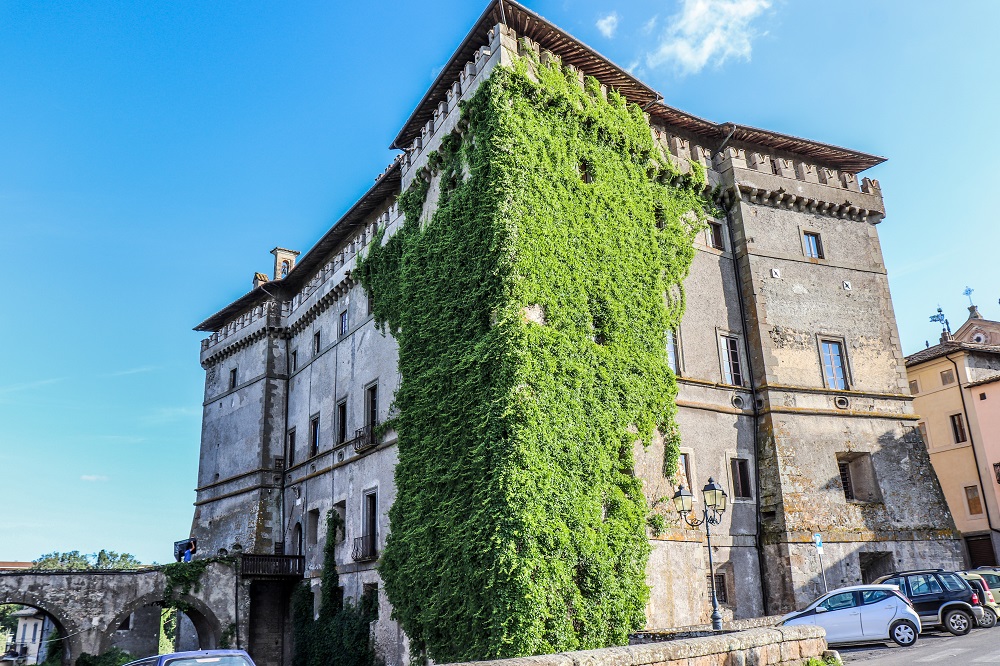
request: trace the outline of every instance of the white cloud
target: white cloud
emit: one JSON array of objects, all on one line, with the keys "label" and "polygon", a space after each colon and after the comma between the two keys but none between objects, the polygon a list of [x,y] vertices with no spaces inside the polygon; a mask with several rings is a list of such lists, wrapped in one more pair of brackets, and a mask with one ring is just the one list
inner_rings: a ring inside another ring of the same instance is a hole
[{"label": "white cloud", "polygon": [[151,372],[157,369],[155,366],[140,366],[142,367],[137,367],[109,373],[101,376],[106,377],[118,377]]},{"label": "white cloud", "polygon": [[655,15],[644,24],[642,28],[642,34],[650,34],[656,27],[658,20],[658,15]]},{"label": "white cloud", "polygon": [[109,480],[109,477],[101,475],[81,475],[80,478],[82,481],[89,482],[104,482]]},{"label": "white cloud", "polygon": [[700,71],[708,64],[718,66],[731,58],[749,59],[751,55],[751,40],[758,35],[751,23],[771,6],[771,0],[682,0],[681,11],[670,19],[657,48],[646,56],[647,66],[654,67],[671,64],[683,74],[692,74]]},{"label": "white cloud", "polygon": [[612,38],[614,35],[618,26],[619,17],[618,17],[617,12],[613,12],[600,19],[596,22],[596,26],[601,33],[607,38]]}]

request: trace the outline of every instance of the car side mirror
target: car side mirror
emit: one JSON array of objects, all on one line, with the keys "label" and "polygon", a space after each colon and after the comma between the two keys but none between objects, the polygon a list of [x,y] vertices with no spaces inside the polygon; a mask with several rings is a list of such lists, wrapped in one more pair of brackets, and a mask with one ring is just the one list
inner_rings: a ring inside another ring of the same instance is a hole
[{"label": "car side mirror", "polygon": [[828,611],[827,607],[818,606],[815,610],[816,613],[824,613]]}]

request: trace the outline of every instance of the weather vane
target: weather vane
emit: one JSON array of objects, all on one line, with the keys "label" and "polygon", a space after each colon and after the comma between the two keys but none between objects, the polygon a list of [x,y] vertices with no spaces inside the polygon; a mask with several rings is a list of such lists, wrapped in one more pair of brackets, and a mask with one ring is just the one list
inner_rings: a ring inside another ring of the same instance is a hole
[{"label": "weather vane", "polygon": [[970,287],[967,286],[963,292],[962,293],[969,298],[970,303],[970,307],[974,305],[971,296],[974,290]]},{"label": "weather vane", "polygon": [[945,316],[941,307],[939,306],[937,309],[937,314],[930,316],[930,321],[933,322],[940,323],[943,329],[950,331],[950,325]]}]

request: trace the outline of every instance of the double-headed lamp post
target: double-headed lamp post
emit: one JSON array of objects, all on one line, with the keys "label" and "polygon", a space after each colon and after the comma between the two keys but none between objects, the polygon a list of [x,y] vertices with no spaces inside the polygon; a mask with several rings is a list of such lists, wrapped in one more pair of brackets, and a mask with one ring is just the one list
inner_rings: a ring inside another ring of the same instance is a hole
[{"label": "double-headed lamp post", "polygon": [[682,485],[678,489],[672,499],[678,513],[689,526],[698,527],[704,524],[706,532],[709,562],[709,576],[712,607],[713,611],[711,617],[713,630],[722,630],[722,616],[718,606],[715,585],[714,565],[712,553],[710,525],[720,525],[722,515],[726,509],[728,497],[724,490],[711,476],[702,491],[704,501],[703,516],[700,520],[696,518],[693,509],[693,494]]}]

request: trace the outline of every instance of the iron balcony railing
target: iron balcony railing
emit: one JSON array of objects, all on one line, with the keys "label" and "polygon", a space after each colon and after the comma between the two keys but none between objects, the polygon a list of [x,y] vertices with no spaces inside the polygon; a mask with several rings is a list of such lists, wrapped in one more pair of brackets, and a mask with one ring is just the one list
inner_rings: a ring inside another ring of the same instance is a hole
[{"label": "iron balcony railing", "polygon": [[301,578],[304,573],[304,556],[252,554],[245,554],[241,555],[241,572],[243,577],[250,578]]},{"label": "iron balcony railing", "polygon": [[358,429],[352,441],[354,448],[357,453],[373,448],[378,445],[378,438],[375,431],[378,423],[370,423],[362,428]]},{"label": "iron balcony railing", "polygon": [[353,560],[360,562],[371,561],[377,559],[378,555],[376,545],[376,540],[375,535],[363,535],[354,539],[354,544],[352,556]]}]

